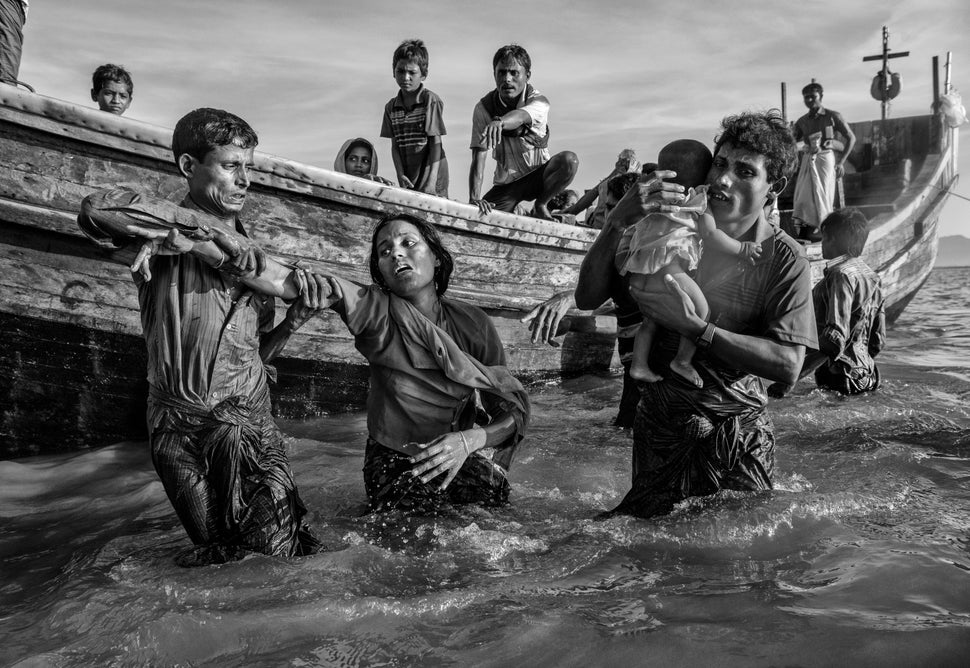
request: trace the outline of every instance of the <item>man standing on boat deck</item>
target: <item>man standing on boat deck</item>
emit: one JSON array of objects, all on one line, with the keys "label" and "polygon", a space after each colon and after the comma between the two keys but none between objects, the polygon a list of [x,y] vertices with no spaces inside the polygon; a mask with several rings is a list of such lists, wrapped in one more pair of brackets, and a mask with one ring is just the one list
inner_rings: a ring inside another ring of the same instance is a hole
[{"label": "man standing on boat deck", "polygon": [[[796,142],[804,142],[805,146],[802,155],[795,189],[793,219],[800,229],[800,235],[817,242],[817,228],[833,209],[836,191],[836,181],[844,176],[844,165],[856,142],[855,135],[840,113],[822,106],[823,90],[822,85],[814,81],[802,88],[803,100],[809,112],[797,120],[794,126],[794,135]],[[836,136],[837,132],[847,139],[845,146]],[[841,151],[839,159],[835,157],[835,150]]]},{"label": "man standing on boat deck", "polygon": [[[578,157],[570,151],[564,151],[550,157],[548,117],[550,102],[529,83],[531,76],[531,58],[523,47],[513,44],[499,48],[493,59],[493,73],[496,86],[477,103],[473,112],[471,144],[472,157],[469,179],[470,202],[479,206],[482,213],[488,213],[494,209],[512,213],[520,202],[534,200],[533,217],[551,219],[547,202],[571,183],[578,168]],[[496,162],[493,187],[481,197],[487,154],[490,149]]]},{"label": "man standing on boat deck", "polygon": [[[884,303],[879,276],[860,258],[869,234],[868,221],[863,213],[855,208],[843,208],[832,212],[821,224],[823,258],[828,260],[822,280],[813,287],[813,297],[819,343],[819,350],[806,355],[800,379],[813,373],[818,387],[851,395],[877,390],[881,378],[874,358],[882,349],[886,341]],[[769,395],[776,398],[784,396],[793,386],[776,383],[768,387]]]},{"label": "man standing on boat deck", "polygon": [[[148,354],[148,424],[153,463],[178,516],[197,549],[178,557],[182,565],[218,563],[254,552],[282,556],[307,554],[319,546],[304,522],[305,511],[290,470],[281,434],[272,417],[264,362],[280,351],[290,335],[322,307],[326,279],[285,267],[263,256],[259,249],[245,242],[246,232],[238,217],[246,199],[258,136],[245,121],[227,111],[203,108],[191,112],[178,121],[171,141],[177,167],[188,183],[188,193],[173,217],[190,219],[195,211],[205,212],[214,232],[223,239],[231,236],[244,245],[228,255],[211,242],[197,244],[172,231],[163,241],[146,242],[133,266]],[[153,217],[152,204],[132,200],[132,194],[108,190],[85,198],[78,224],[96,243],[106,248],[137,248],[143,242],[131,227]],[[296,283],[305,289],[278,327],[272,328],[274,313],[273,299],[254,292],[250,278],[263,276],[269,261],[278,273],[276,295],[296,297]]]},{"label": "man standing on boat deck", "polygon": [[[753,266],[732,256],[709,251],[702,254],[696,279],[710,305],[709,321],[697,316],[692,302],[672,278],[661,292],[632,290],[633,297],[662,327],[650,356],[650,365],[664,376],[661,381],[641,384],[641,398],[634,423],[633,488],[612,512],[647,517],[664,514],[687,497],[713,494],[721,489],[770,490],[774,458],[774,437],[762,378],[793,383],[801,367],[806,348],[817,348],[812,302],[809,262],[798,244],[765,217],[765,204],[784,189],[795,160],[795,145],[787,123],[775,110],[763,113],[747,113],[723,119],[708,179],[708,206],[718,228],[736,240],[758,242],[762,251]],[[608,298],[615,252],[624,229],[651,213],[673,213],[684,200],[683,187],[670,181],[674,172],[658,170],[628,191],[611,213],[583,262],[575,298],[578,308],[597,308]],[[695,340],[698,350],[694,363],[703,381],[702,388],[670,372],[668,364],[676,353],[681,335]]]}]

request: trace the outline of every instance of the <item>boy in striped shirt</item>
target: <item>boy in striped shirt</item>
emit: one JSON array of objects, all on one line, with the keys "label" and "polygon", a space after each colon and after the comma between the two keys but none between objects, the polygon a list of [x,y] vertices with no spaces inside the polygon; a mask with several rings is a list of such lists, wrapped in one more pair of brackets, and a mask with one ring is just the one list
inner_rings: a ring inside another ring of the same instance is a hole
[{"label": "boy in striped shirt", "polygon": [[385,105],[381,136],[392,139],[392,156],[400,187],[448,198],[448,167],[441,140],[446,131],[443,119],[443,104],[440,98],[423,84],[428,72],[428,52],[422,40],[404,40],[393,53],[392,73],[401,91]]}]

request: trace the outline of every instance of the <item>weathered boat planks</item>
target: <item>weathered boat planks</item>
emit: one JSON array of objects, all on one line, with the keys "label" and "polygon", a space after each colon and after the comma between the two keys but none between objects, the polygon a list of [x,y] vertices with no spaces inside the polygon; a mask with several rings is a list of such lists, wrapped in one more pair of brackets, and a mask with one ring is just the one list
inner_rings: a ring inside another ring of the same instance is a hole
[{"label": "weathered boat planks", "polygon": [[[123,186],[179,200],[185,188],[171,161],[170,131],[0,85],[0,333],[8,344],[0,355],[0,458],[88,447],[144,435],[145,357],[135,291],[127,268],[109,261],[79,232],[75,220],[81,198],[96,189]],[[535,304],[574,285],[583,256],[596,231],[504,214],[479,215],[475,207],[386,186],[259,153],[245,217],[254,240],[278,257],[328,268],[353,280],[368,282],[369,237],[375,220],[388,212],[412,212],[434,221],[457,259],[450,295],[481,306],[490,314],[507,347],[511,367],[527,382],[610,368],[616,326],[611,314],[571,313],[570,330],[560,348],[533,344],[520,318]],[[862,141],[850,160],[858,170],[845,182],[849,204],[860,204],[871,217],[872,231],[865,258],[883,278],[890,318],[895,318],[925,281],[937,252],[937,220],[956,177],[956,132],[942,130],[937,118],[927,116],[853,124]],[[366,391],[366,368],[341,322],[330,313],[315,319],[295,335],[278,361],[279,381],[272,391],[277,414],[296,417],[362,407]],[[820,249],[816,245],[807,247],[816,279],[821,275]]]}]

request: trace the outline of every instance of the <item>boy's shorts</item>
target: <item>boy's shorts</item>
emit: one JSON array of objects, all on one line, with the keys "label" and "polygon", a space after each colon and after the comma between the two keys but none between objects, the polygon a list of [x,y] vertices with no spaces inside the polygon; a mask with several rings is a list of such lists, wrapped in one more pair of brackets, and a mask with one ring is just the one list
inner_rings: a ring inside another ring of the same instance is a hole
[{"label": "boy's shorts", "polygon": [[516,205],[521,202],[535,200],[542,195],[545,171],[549,163],[547,162],[540,167],[509,183],[494,186],[481,198],[492,204],[494,210],[509,212],[514,212]]}]

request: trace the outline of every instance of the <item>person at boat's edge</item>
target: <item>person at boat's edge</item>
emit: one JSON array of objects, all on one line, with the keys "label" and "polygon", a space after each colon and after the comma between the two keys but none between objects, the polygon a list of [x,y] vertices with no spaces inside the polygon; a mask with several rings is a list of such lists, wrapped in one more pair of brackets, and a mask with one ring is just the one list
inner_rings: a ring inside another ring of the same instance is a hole
[{"label": "person at boat's edge", "polygon": [[92,80],[91,99],[98,104],[101,111],[117,115],[123,115],[131,104],[133,93],[133,82],[130,74],[124,67],[109,63],[100,66],[92,73]]},{"label": "person at boat's edge", "polygon": [[[801,154],[795,187],[793,207],[793,223],[800,238],[818,242],[818,228],[835,206],[836,182],[843,177],[846,162],[856,144],[856,138],[851,128],[839,112],[822,106],[823,86],[814,81],[802,89],[803,100],[808,111],[795,122],[793,127],[795,142],[804,142],[804,149]],[[838,137],[837,133],[846,139],[844,146]],[[840,152],[837,160],[836,151]]]},{"label": "person at boat's edge", "polygon": [[28,10],[28,0],[0,0],[0,82],[12,85],[17,85],[22,54],[23,42],[23,31],[26,21]]},{"label": "person at boat's edge", "polygon": [[[550,107],[548,99],[531,86],[531,58],[522,46],[511,44],[499,48],[493,58],[493,72],[495,88],[484,95],[474,108],[470,146],[472,153],[469,177],[469,201],[478,206],[483,215],[493,210],[513,212],[520,202],[534,200],[533,217],[551,219],[548,201],[572,182],[578,168],[578,158],[572,151],[563,151],[550,157],[548,116]],[[492,189],[481,196],[487,155],[490,150],[496,163]]]},{"label": "person at boat's edge", "polygon": [[365,488],[372,511],[398,509],[420,513],[434,512],[442,503],[507,504],[510,488],[507,476],[514,452],[525,431],[530,413],[528,395],[507,368],[503,345],[493,324],[480,308],[445,297],[454,262],[431,223],[406,214],[390,214],[379,222],[372,236],[370,269],[373,285],[364,288],[334,276],[330,280],[335,292],[329,299],[355,338],[356,347],[370,363],[370,384],[367,402],[368,435],[364,467]]},{"label": "person at boat's edge", "polygon": [[386,185],[394,185],[391,181],[378,175],[378,158],[374,145],[368,139],[357,137],[345,141],[336,155],[334,162],[334,171],[377,182]]},{"label": "person at boat's edge", "polygon": [[[757,242],[763,251],[754,266],[724,254],[704,254],[696,278],[710,305],[710,321],[701,320],[677,282],[668,279],[665,291],[634,291],[635,300],[663,327],[652,352],[651,367],[663,371],[663,381],[641,384],[641,397],[634,425],[633,486],[621,503],[605,515],[624,514],[649,517],[670,512],[678,502],[692,496],[710,495],[721,489],[770,490],[774,459],[774,437],[762,378],[789,383],[797,378],[806,348],[817,349],[808,261],[799,243],[766,220],[764,205],[783,190],[794,165],[795,144],[787,123],[776,109],[765,112],[749,112],[725,118],[715,144],[713,165],[708,177],[710,209],[718,228],[736,240]],[[615,207],[582,264],[575,298],[579,308],[596,308],[608,298],[613,259],[623,230],[651,212],[675,212],[684,199],[683,187],[668,181],[672,173],[659,170],[630,190]],[[667,364],[675,352],[679,335],[694,338],[700,350],[694,362],[704,384],[699,388],[669,371]]]},{"label": "person at boat's edge", "polygon": [[422,40],[413,39],[403,41],[394,52],[392,59],[392,74],[400,90],[385,106],[380,136],[392,139],[391,151],[399,186],[404,188],[448,198],[449,175],[447,159],[444,153],[442,138],[446,133],[443,117],[443,103],[437,95],[423,85],[428,73],[429,58],[427,49]]},{"label": "person at boat's edge", "polygon": [[[869,233],[869,222],[861,211],[851,207],[836,210],[823,221],[821,227],[823,259],[828,260],[822,280],[812,289],[819,344],[819,350],[806,355],[799,378],[804,378],[813,373],[818,387],[850,395],[877,390],[881,379],[874,359],[884,347],[886,339],[884,301],[879,277],[861,258]],[[776,383],[768,387],[769,396],[781,398],[792,389],[792,385]]]},{"label": "person at boat's edge", "polygon": [[[324,306],[320,297],[329,293],[326,278],[277,263],[249,242],[239,216],[247,197],[257,135],[244,119],[222,110],[203,108],[187,113],[175,126],[172,145],[177,166],[190,190],[180,205],[119,190],[98,192],[84,199],[78,221],[83,231],[105,250],[141,248],[132,264],[148,353],[148,428],[153,463],[177,515],[196,548],[177,557],[181,566],[219,563],[254,552],[279,556],[305,555],[320,548],[304,519],[306,512],[289,468],[283,436],[272,418],[265,363],[278,352],[291,334]],[[273,329],[274,301],[255,291],[294,300],[282,322]],[[207,222],[205,228],[185,224],[201,217]]]}]

